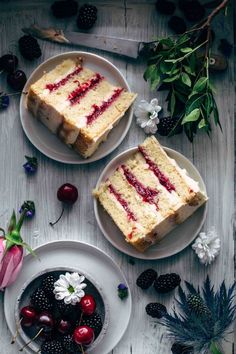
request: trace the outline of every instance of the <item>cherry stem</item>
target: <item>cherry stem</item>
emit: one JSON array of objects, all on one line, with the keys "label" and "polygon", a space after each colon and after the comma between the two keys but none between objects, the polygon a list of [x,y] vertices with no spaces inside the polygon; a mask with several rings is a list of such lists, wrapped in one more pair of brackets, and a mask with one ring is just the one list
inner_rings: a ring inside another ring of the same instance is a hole
[{"label": "cherry stem", "polygon": [[56,223],[57,224],[63,215],[65,208],[64,210],[64,206],[63,205],[61,213],[59,217],[56,221],[52,223],[51,221],[49,224],[49,225],[53,227]]},{"label": "cherry stem", "polygon": [[14,336],[12,337],[11,344],[14,344],[16,340],[17,336],[18,338],[19,332],[19,328],[23,318],[21,318],[20,321],[17,321],[16,326],[16,331]]},{"label": "cherry stem", "polygon": [[82,354],[86,354],[82,345],[80,343],[80,349],[81,347]]},{"label": "cherry stem", "polygon": [[43,332],[44,328],[41,328],[37,334],[28,342],[21,348],[20,349],[19,351],[21,352],[31,343],[33,343],[31,342],[38,338],[39,335]]}]

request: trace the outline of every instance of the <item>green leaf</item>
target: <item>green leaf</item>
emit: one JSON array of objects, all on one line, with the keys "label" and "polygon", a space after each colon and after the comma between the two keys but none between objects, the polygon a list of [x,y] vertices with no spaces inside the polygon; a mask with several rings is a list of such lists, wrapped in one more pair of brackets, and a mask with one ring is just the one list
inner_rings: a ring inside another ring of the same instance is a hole
[{"label": "green leaf", "polygon": [[160,81],[160,76],[156,76],[155,78],[151,80],[151,89],[152,91],[156,89]]},{"label": "green leaf", "polygon": [[214,121],[217,126],[217,123],[220,127],[220,128],[222,132],[222,127],[220,122],[218,109],[215,103],[214,106],[213,111]]},{"label": "green leaf", "polygon": [[194,52],[193,54],[189,56],[189,66],[193,74],[194,72],[195,74],[196,68],[196,57]]},{"label": "green leaf", "polygon": [[173,67],[174,66],[170,63],[166,63],[165,61],[162,61],[160,64],[160,71],[164,74],[168,73],[168,72],[170,73]]},{"label": "green leaf", "polygon": [[199,78],[195,84],[194,85],[193,90],[197,92],[201,92],[205,89],[208,79],[209,78],[202,76],[204,77]]},{"label": "green leaf", "polygon": [[200,129],[205,127],[206,126],[206,122],[204,118],[202,118],[198,124],[198,128]]},{"label": "green leaf", "polygon": [[201,95],[203,96],[197,96],[197,99],[196,96],[192,96],[188,101],[186,104],[186,115],[190,114],[194,109],[199,108],[200,108],[200,107],[205,95]]},{"label": "green leaf", "polygon": [[159,40],[159,43],[166,46],[170,48],[170,47],[174,46],[174,42],[171,38],[167,37],[169,38],[163,38]]},{"label": "green leaf", "polygon": [[184,47],[186,48],[181,48],[180,51],[184,53],[187,53],[192,52],[193,49],[190,47]]},{"label": "green leaf", "polygon": [[182,73],[181,75],[181,79],[184,84],[190,87],[191,87],[191,80],[188,74],[186,73]]},{"label": "green leaf", "polygon": [[198,108],[194,109],[193,111],[183,118],[182,123],[183,124],[190,122],[193,122],[198,120],[200,116],[200,109]]},{"label": "green leaf", "polygon": [[189,42],[190,37],[186,34],[183,34],[185,35],[180,36],[178,40],[177,39],[177,44],[180,45],[186,43],[188,40]]},{"label": "green leaf", "polygon": [[189,74],[193,75],[194,74],[195,76],[195,73],[193,73],[190,67],[186,65],[183,65],[184,70]]},{"label": "green leaf", "polygon": [[187,97],[180,93],[181,92],[175,91],[175,94],[180,101],[184,103],[186,103],[187,99]]},{"label": "green leaf", "polygon": [[171,82],[172,82],[178,79],[179,77],[179,75],[174,75],[176,76],[169,77],[163,80],[163,82],[168,82],[166,83]]},{"label": "green leaf", "polygon": [[37,258],[37,256],[35,252],[33,250],[27,243],[23,242],[22,241],[22,246],[26,248],[28,251],[30,253],[35,257]]},{"label": "green leaf", "polygon": [[179,59],[166,59],[165,62],[167,63],[171,63],[175,64],[178,60]]},{"label": "green leaf", "polygon": [[176,102],[175,95],[174,91],[172,91],[170,103],[170,108],[171,116],[173,116],[175,108]]},{"label": "green leaf", "polygon": [[156,69],[156,64],[153,64],[149,65],[145,71],[143,76],[146,82],[153,74],[153,73]]}]

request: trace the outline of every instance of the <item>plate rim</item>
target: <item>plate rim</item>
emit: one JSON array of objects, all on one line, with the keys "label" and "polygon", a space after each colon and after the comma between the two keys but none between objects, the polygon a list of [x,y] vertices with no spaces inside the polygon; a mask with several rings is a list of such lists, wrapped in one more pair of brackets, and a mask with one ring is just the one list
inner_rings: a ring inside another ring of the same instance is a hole
[{"label": "plate rim", "polygon": [[[51,156],[50,153],[45,152],[43,148],[39,147],[33,140],[27,129],[23,116],[24,116],[24,102],[25,96],[24,92],[26,92],[30,81],[38,71],[45,65],[49,62],[61,57],[72,55],[88,56],[96,59],[101,60],[111,67],[115,70],[125,83],[127,91],[131,92],[130,87],[125,77],[117,67],[111,62],[107,59],[99,55],[90,52],[80,51],[70,51],[57,54],[47,59],[35,68],[28,78],[26,83],[23,89],[21,94],[19,106],[20,120],[23,131],[27,138],[33,146],[45,156],[51,159],[60,163],[75,165],[82,165],[92,163],[102,159],[112,153],[122,143],[128,132],[132,123],[134,112],[134,106],[133,104],[129,107],[126,127],[121,135],[118,140],[116,144],[112,145],[112,147],[104,152],[101,156],[93,157],[93,155],[87,159],[75,161],[69,161],[62,158],[56,158]],[[109,140],[109,134],[108,137]]]},{"label": "plate rim", "polygon": [[[167,255],[160,255],[154,256],[155,255],[145,256],[144,257],[145,253],[140,253],[140,255],[134,255],[131,251],[124,249],[115,243],[109,236],[105,230],[101,221],[98,210],[99,206],[98,200],[94,196],[93,204],[95,217],[100,230],[103,235],[110,244],[122,253],[135,258],[145,260],[145,261],[166,259],[175,255],[179,253],[189,246],[194,240],[197,236],[201,230],[206,219],[208,207],[208,203],[206,203],[202,206],[204,210],[202,219],[194,235],[186,244],[183,248],[174,251]],[[99,176],[96,184],[95,189],[97,189],[106,173],[109,169],[112,164],[118,159],[125,155],[130,155],[139,149],[137,145],[128,149],[122,152],[113,158],[105,167]],[[198,170],[194,165],[189,159],[179,152],[171,148],[164,146],[162,146],[167,153],[171,152],[178,156],[182,159],[187,160],[200,178],[204,190],[207,194],[206,186],[204,181],[201,176]]]},{"label": "plate rim", "polygon": [[[70,243],[68,244],[74,243],[78,245],[82,245],[82,246],[94,249],[104,257],[109,259],[109,260],[113,265],[120,273],[125,281],[126,285],[128,289],[129,297],[128,295],[129,307],[129,314],[127,318],[127,323],[123,328],[119,337],[116,341],[116,344],[111,348],[107,351],[102,354],[109,354],[111,350],[113,350],[119,343],[123,337],[130,323],[132,313],[133,309],[133,302],[131,289],[129,284],[127,278],[124,273],[118,265],[113,259],[113,258],[104,251],[96,246],[89,243],[73,239],[64,239],[62,240],[54,240],[47,242],[41,244],[33,249],[36,253],[37,250],[42,249],[48,246],[49,245],[57,244]],[[11,330],[9,324],[8,317],[6,316],[7,308],[8,308],[6,303],[7,293],[10,289],[11,288],[6,288],[4,296],[3,306],[5,319],[6,320],[7,326],[11,334],[14,335]],[[27,259],[34,257],[29,253],[24,257],[24,261],[27,257]],[[27,350],[28,353],[32,353],[31,352]],[[17,297],[16,295],[16,299],[17,301]]]}]

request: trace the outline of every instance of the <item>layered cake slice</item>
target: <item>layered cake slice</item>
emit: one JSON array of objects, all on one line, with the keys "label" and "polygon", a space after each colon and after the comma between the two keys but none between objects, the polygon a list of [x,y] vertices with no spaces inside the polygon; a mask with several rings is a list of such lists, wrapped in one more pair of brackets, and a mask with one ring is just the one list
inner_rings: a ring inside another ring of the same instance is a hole
[{"label": "layered cake slice", "polygon": [[74,58],[65,60],[49,72],[44,74],[41,78],[30,87],[27,99],[27,106],[34,116],[38,119],[63,141],[69,146],[86,158],[92,155],[96,150],[101,142],[106,140],[107,136],[114,126],[118,123],[135,99],[136,94],[127,91],[121,87],[114,86],[99,73],[93,71],[83,66],[81,58]]},{"label": "layered cake slice", "polygon": [[180,168],[175,161],[168,156],[154,136],[148,138],[138,147],[138,151],[135,153],[114,171],[105,182],[100,185],[98,189],[93,192],[95,196],[110,215],[113,220],[123,233],[127,242],[134,246],[137,250],[141,252],[145,251],[148,247],[157,242],[196,211],[202,205],[207,201],[207,197],[204,192],[200,190],[198,183],[188,176],[186,171]]}]

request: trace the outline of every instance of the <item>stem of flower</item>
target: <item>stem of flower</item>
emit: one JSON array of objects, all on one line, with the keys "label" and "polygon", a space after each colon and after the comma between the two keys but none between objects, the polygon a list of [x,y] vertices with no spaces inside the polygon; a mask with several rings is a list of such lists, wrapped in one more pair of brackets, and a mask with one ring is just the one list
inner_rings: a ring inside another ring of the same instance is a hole
[{"label": "stem of flower", "polygon": [[219,346],[216,342],[212,342],[210,348],[210,350],[211,354],[224,354],[222,350],[221,350]]},{"label": "stem of flower", "polygon": [[16,230],[19,232],[22,226],[24,219],[26,215],[27,210],[25,209],[24,209],[16,226]]},{"label": "stem of flower", "polygon": [[57,224],[63,215],[65,209],[64,208],[63,206],[62,211],[59,217],[56,221],[52,223],[51,221],[49,224],[49,225],[53,227],[56,223]]}]

